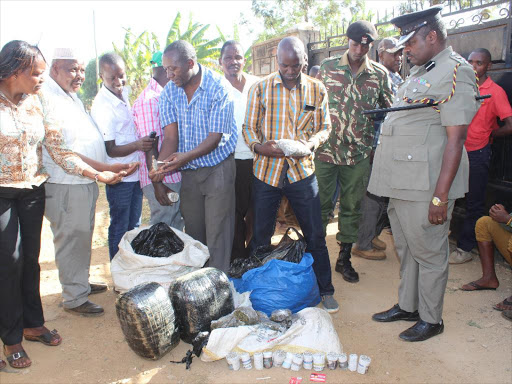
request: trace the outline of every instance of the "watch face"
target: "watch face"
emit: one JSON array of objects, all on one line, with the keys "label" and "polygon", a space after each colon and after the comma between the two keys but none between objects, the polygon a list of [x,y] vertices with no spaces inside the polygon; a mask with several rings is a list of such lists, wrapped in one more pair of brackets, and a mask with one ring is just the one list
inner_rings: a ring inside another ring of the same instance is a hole
[{"label": "watch face", "polygon": [[441,201],[438,197],[433,197],[432,202],[435,206],[439,206],[439,205]]}]

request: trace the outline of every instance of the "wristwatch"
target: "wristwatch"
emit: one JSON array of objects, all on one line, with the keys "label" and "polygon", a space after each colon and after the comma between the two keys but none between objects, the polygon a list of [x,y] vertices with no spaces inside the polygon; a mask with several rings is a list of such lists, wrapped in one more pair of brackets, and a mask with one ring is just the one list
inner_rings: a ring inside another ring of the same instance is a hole
[{"label": "wristwatch", "polygon": [[435,196],[434,196],[431,201],[433,205],[437,206],[439,207],[448,205],[448,201],[445,202],[441,201],[441,199]]}]

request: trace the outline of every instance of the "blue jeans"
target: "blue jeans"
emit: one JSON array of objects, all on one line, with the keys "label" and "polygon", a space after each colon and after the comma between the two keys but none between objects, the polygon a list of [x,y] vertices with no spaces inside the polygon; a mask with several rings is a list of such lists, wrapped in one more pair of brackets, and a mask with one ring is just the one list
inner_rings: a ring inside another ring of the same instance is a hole
[{"label": "blue jeans", "polygon": [[143,196],[139,181],[135,182],[123,182],[113,185],[106,185],[106,194],[110,210],[110,224],[108,232],[109,254],[111,261],[118,251],[118,246],[122,237],[126,232],[139,226],[140,222],[142,207],[142,198]]},{"label": "blue jeans", "polygon": [[457,247],[467,252],[471,251],[477,244],[475,233],[475,226],[478,219],[483,216],[484,212],[485,196],[488,178],[491,153],[491,145],[490,144],[478,150],[468,152],[469,164],[469,190],[465,197],[465,201],[466,207],[465,216],[461,230],[458,237]]},{"label": "blue jeans", "polygon": [[321,295],[331,295],[335,292],[332,283],[330,260],[323,232],[320,207],[320,201],[316,176],[312,176],[291,184],[286,178],[282,189],[267,184],[254,177],[253,182],[253,210],[254,214],[253,231],[253,236],[249,246],[250,252],[262,245],[269,245],[274,232],[278,209],[283,195],[287,197],[297,218],[304,235],[307,245],[306,252],[311,253],[314,259],[313,267]]}]

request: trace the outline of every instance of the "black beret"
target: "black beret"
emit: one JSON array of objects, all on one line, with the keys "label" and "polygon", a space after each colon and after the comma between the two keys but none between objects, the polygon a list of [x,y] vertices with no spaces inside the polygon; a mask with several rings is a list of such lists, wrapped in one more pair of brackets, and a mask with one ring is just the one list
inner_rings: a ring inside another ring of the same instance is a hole
[{"label": "black beret", "polygon": [[368,44],[378,39],[378,34],[375,27],[372,23],[363,20],[359,20],[349,25],[346,32],[347,37],[355,42],[364,44]]},{"label": "black beret", "polygon": [[411,38],[417,30],[426,25],[430,22],[441,18],[441,14],[440,13],[443,8],[442,6],[435,6],[430,8],[396,17],[391,20],[391,23],[395,25],[400,31],[400,35],[399,44],[402,45]]}]

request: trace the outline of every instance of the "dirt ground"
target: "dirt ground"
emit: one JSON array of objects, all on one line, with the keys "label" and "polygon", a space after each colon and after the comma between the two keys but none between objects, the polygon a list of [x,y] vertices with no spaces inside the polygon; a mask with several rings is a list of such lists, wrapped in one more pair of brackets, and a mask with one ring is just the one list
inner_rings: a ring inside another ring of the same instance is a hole
[{"label": "dirt ground", "polygon": [[[340,309],[332,318],[345,352],[369,355],[372,359],[369,372],[365,375],[347,371],[324,371],[329,383],[512,383],[512,324],[491,306],[512,294],[512,271],[501,263],[496,266],[501,286],[495,291],[465,292],[458,290],[461,285],[479,277],[481,268],[477,255],[470,263],[451,267],[445,298],[444,312],[445,330],[442,335],[421,343],[407,343],[400,340],[397,335],[412,324],[407,322],[381,324],[371,321],[372,314],[389,308],[397,302],[398,274],[399,264],[393,251],[391,236],[382,233],[381,238],[388,244],[387,259],[383,261],[371,261],[355,258],[353,263],[360,276],[360,283],[348,284],[333,270],[333,280]],[[115,312],[116,295],[112,289],[106,241],[108,222],[108,208],[102,194],[98,205],[91,273],[91,281],[106,281],[110,284],[108,292],[91,296],[91,300],[105,307],[105,315],[98,318],[85,318],[66,313],[60,306],[61,290],[55,265],[51,231],[46,220],[43,231],[43,244],[41,256],[41,292],[48,329],[58,329],[64,340],[59,347],[48,347],[38,343],[24,342],[25,349],[33,361],[31,368],[21,370],[7,369],[0,373],[0,383],[138,383],[288,383],[292,376],[304,377],[303,383],[309,383],[309,371],[302,370],[296,373],[279,368],[261,371],[229,371],[224,360],[206,364],[195,358],[189,372],[183,365],[170,364],[169,360],[181,360],[191,346],[182,342],[173,350],[158,361],[148,361],[137,356],[128,346],[124,339]],[[335,238],[336,224],[332,222],[328,229],[328,244],[333,268],[338,249]],[[147,221],[148,213],[145,209],[143,220]]]}]

